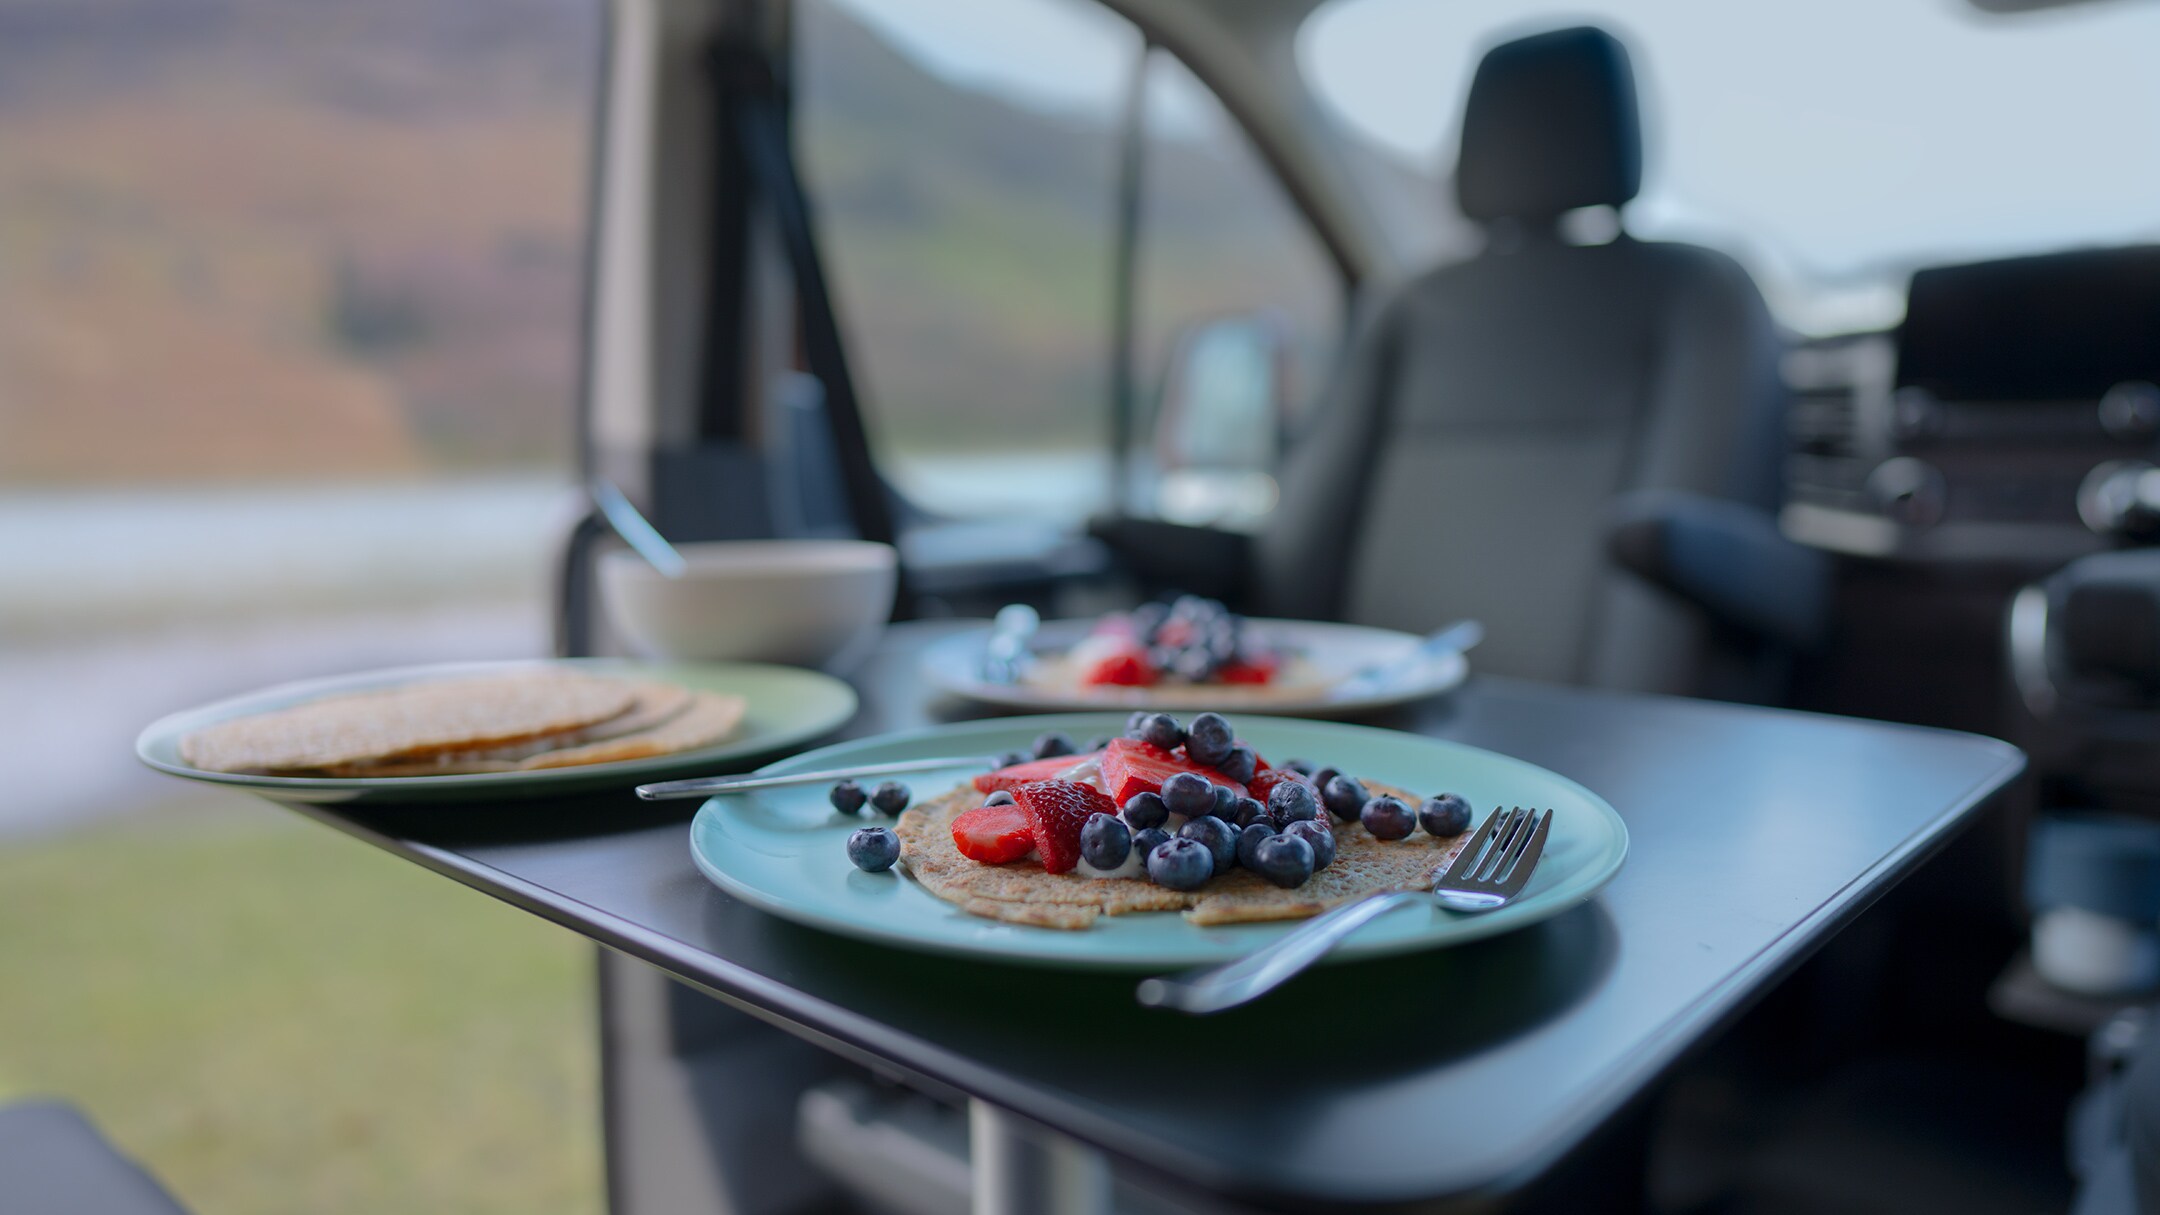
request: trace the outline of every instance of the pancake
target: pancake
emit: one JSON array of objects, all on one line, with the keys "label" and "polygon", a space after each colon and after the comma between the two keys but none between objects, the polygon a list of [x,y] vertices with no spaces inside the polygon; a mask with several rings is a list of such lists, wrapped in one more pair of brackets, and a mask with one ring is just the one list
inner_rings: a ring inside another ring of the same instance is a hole
[{"label": "pancake", "polygon": [[637,702],[636,688],[625,681],[562,671],[547,670],[431,681],[371,692],[340,695],[216,724],[186,735],[179,744],[182,759],[200,769],[223,772],[290,772],[377,761],[416,761],[447,752],[506,746],[567,734],[623,715]]},{"label": "pancake", "polygon": [[542,753],[520,763],[521,770],[547,769],[663,756],[717,743],[733,735],[744,719],[747,703],[742,696],[711,692],[698,692],[691,695],[685,709],[648,728],[603,741]]},{"label": "pancake", "polygon": [[[1304,918],[1379,890],[1430,890],[1435,871],[1444,867],[1467,841],[1470,833],[1439,840],[1418,831],[1402,841],[1375,840],[1360,824],[1335,822],[1323,811],[1320,821],[1329,823],[1337,843],[1337,858],[1297,889],[1278,888],[1248,870],[1235,869],[1192,892],[1173,891],[1144,879],[1094,879],[1075,872],[1051,875],[1032,860],[989,866],[964,857],[952,842],[950,824],[957,815],[982,804],[986,796],[965,785],[903,813],[895,827],[902,844],[901,866],[931,893],[973,915],[1012,923],[1071,930],[1090,928],[1100,916],[1150,911],[1184,911],[1186,919],[1199,926]],[[1365,782],[1374,794],[1392,794],[1416,805],[1416,796],[1380,783]]]},{"label": "pancake", "polygon": [[[692,691],[671,683],[631,682],[636,696],[630,708],[617,716],[578,730],[503,746],[440,752],[430,757],[331,766],[314,774],[336,778],[370,778],[484,773],[563,765],[536,762],[549,755],[562,755],[572,748],[648,733],[680,717],[692,705]],[[591,758],[571,763],[603,762]]]}]

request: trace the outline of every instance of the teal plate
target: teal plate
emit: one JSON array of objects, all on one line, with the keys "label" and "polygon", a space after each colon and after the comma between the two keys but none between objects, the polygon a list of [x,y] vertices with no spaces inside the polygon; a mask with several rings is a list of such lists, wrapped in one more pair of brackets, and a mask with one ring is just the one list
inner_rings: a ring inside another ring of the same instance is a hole
[{"label": "teal plate", "polygon": [[[1000,923],[968,915],[897,872],[868,875],[851,867],[843,843],[852,829],[882,819],[842,817],[829,807],[823,785],[779,789],[706,801],[692,821],[690,844],[697,868],[729,894],[771,913],[812,927],[911,949],[1065,968],[1140,969],[1195,965],[1234,958],[1290,930],[1284,923],[1197,927],[1173,912],[1101,917],[1090,930],[1066,931]],[[1239,733],[1266,756],[1298,756],[1423,794],[1458,791],[1484,814],[1497,804],[1548,807],[1555,811],[1546,853],[1520,901],[1495,912],[1470,917],[1423,905],[1392,911],[1365,927],[1330,956],[1337,960],[1425,950],[1503,933],[1550,917],[1588,900],[1619,870],[1627,851],[1627,831],[1606,801],[1572,781],[1526,762],[1469,746],[1375,728],[1254,715],[1239,720]],[[806,752],[760,770],[770,774],[947,755],[993,754],[1027,745],[1038,733],[1057,728],[1078,738],[1119,732],[1123,717],[1098,713],[987,720],[873,737]],[[957,767],[949,778],[935,773],[906,776],[921,800],[940,795],[973,772]]]},{"label": "teal plate", "polygon": [[[635,785],[677,774],[709,774],[726,764],[776,753],[836,730],[856,713],[857,697],[848,684],[818,672],[766,664],[646,662],[611,659],[570,659],[524,662],[442,664],[391,669],[281,685],[167,716],[149,725],[136,740],[137,756],[148,766],[183,778],[245,789],[278,800],[332,804],[371,804],[480,801],[556,796]],[[747,700],[745,721],[734,737],[716,745],[651,758],[535,771],[368,778],[312,778],[219,773],[194,768],[180,759],[179,740],[192,731],[223,720],[272,710],[328,695],[434,679],[550,666],[678,684],[696,690],[739,694]]]}]

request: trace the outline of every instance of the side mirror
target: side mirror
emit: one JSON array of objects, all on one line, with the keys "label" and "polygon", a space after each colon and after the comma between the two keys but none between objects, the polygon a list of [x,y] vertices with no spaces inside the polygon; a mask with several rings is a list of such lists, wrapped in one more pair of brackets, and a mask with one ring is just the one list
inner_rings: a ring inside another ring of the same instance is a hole
[{"label": "side mirror", "polygon": [[1289,341],[1280,324],[1263,315],[1245,313],[1199,323],[1182,330],[1170,349],[1154,430],[1157,481],[1152,506],[1164,519],[1187,524],[1233,524],[1254,521],[1272,509],[1278,492],[1272,474],[1279,461],[1289,409]]}]

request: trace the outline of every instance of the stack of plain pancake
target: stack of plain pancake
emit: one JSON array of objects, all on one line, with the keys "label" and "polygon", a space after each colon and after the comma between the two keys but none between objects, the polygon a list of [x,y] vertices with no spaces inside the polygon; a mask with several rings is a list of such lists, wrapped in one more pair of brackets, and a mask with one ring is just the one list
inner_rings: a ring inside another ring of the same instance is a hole
[{"label": "stack of plain pancake", "polygon": [[739,729],[747,706],[740,696],[690,690],[676,685],[552,669],[435,680],[358,693],[337,695],[211,725],[181,739],[182,760],[207,771],[335,778],[416,776],[547,769],[662,756],[723,741]]}]

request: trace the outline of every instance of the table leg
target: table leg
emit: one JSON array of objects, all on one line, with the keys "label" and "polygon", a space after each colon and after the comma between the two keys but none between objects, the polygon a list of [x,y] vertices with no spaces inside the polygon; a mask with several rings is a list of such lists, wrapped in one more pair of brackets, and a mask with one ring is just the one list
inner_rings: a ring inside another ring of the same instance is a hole
[{"label": "table leg", "polygon": [[969,1113],[974,1215],[1109,1215],[1111,1182],[1108,1164],[1097,1152],[979,1100],[970,1100]]}]

